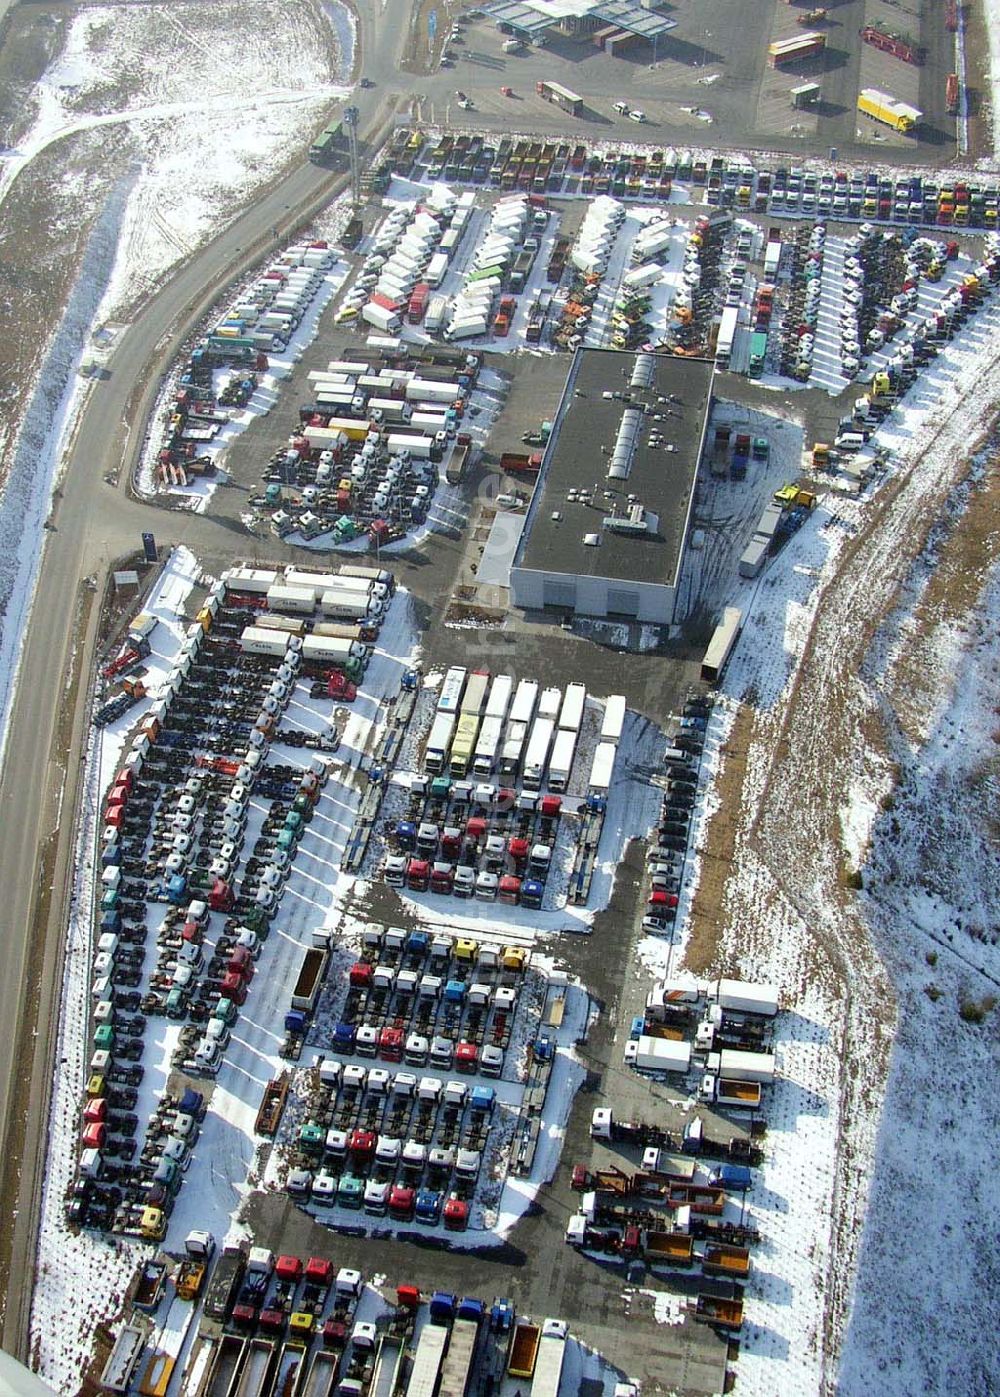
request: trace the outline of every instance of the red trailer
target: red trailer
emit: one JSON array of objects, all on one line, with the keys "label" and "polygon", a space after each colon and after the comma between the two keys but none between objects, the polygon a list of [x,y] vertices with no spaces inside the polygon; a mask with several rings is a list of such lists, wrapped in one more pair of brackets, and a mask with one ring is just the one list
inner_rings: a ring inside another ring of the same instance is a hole
[{"label": "red trailer", "polygon": [[946,109],[949,115],[958,116],[959,108],[960,86],[957,74],[951,72],[946,79]]},{"label": "red trailer", "polygon": [[860,30],[863,41],[908,63],[919,65],[923,62],[922,51],[906,36],[899,36],[870,25]]}]

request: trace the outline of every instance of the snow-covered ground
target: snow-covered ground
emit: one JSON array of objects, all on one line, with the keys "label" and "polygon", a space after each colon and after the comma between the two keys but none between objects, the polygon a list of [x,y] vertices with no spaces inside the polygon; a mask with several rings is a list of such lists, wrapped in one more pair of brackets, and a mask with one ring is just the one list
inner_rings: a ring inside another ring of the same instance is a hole
[{"label": "snow-covered ground", "polygon": [[22,177],[38,154],[73,132],[101,127],[128,126],[134,145],[135,179],[122,222],[118,256],[101,305],[102,319],[119,317],[178,260],[189,255],[216,228],[231,208],[276,172],[336,97],[343,97],[353,61],[353,28],[339,14],[347,8],[332,4],[328,11],[337,17],[333,42],[339,50],[336,69],[331,69],[326,53],[327,35],[312,6],[294,3],[277,10],[253,1],[248,5],[97,6],[80,11],[71,21],[62,53],[43,75],[34,92],[38,107],[35,123],[0,171],[0,199],[15,179]]},{"label": "snow-covered ground", "polygon": [[[0,502],[0,537],[6,540],[0,568],[0,758],[5,744],[10,699],[42,549],[42,528],[67,444],[90,387],[75,375],[83,357],[101,357],[96,335],[111,319],[119,317],[229,217],[234,207],[275,174],[321,120],[353,68],[354,25],[346,6],[329,0],[320,23],[309,6],[139,6],[96,7],[80,11],[70,22],[64,49],[36,85],[37,115],[30,131],[0,165],[0,208],[15,180],[30,178],[33,159],[73,132],[103,127],[127,127],[135,147],[130,175],[117,186],[98,219],[65,313],[56,326],[34,391],[18,429],[2,432],[6,480]],[[326,55],[330,44],[338,56],[333,69]],[[67,180],[87,176],[68,171]]]},{"label": "snow-covered ground", "polygon": [[[886,768],[859,775],[847,798],[864,878],[862,908],[897,995],[898,1022],[859,1266],[857,1290],[845,1347],[840,1386],[853,1397],[876,1386],[889,1397],[921,1391],[991,1392],[1000,1366],[1000,1348],[992,1315],[998,1280],[994,1223],[999,1205],[994,1152],[1000,1121],[995,1083],[1000,1064],[993,1007],[1000,991],[996,906],[1000,895],[994,833],[1000,808],[994,719],[1000,705],[1000,580],[995,569],[974,614],[933,620],[920,646],[926,687],[922,695],[900,694],[899,662],[915,641],[911,625],[935,560],[931,554],[916,569],[923,577],[873,647],[869,696],[889,721],[889,758],[897,763],[894,789]],[[910,714],[905,730],[891,720],[901,698]]]}]

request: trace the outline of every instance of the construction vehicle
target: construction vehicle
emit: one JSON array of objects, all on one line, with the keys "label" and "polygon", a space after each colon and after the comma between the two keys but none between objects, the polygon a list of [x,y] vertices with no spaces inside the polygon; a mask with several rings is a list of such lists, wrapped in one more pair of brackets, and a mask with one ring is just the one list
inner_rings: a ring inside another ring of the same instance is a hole
[{"label": "construction vehicle", "polygon": [[273,1136],[276,1132],[283,1112],[289,1084],[288,1075],[283,1073],[280,1078],[269,1081],[265,1089],[261,1104],[256,1117],[255,1132],[260,1135]]},{"label": "construction vehicle", "polygon": [[526,1321],[521,1321],[516,1326],[511,1346],[507,1371],[512,1377],[530,1378],[534,1371],[541,1335],[541,1327]]},{"label": "construction vehicle", "polygon": [[185,1239],[185,1257],[181,1262],[175,1278],[175,1284],[178,1297],[184,1300],[193,1301],[197,1299],[203,1288],[209,1264],[215,1249],[215,1240],[210,1232],[202,1230],[192,1230]]},{"label": "construction vehicle", "polygon": [[743,1317],[743,1300],[739,1298],[726,1298],[712,1294],[698,1293],[694,1317],[697,1322],[708,1323],[728,1331],[737,1332],[742,1327]]}]

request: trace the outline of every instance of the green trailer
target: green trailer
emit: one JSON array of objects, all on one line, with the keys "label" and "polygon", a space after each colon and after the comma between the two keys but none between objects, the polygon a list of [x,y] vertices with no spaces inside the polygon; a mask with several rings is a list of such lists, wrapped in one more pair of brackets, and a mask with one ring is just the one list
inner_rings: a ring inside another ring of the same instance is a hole
[{"label": "green trailer", "polygon": [[750,378],[758,378],[762,376],[765,367],[768,337],[766,332],[757,331],[751,335],[749,353],[749,366],[748,370]]}]

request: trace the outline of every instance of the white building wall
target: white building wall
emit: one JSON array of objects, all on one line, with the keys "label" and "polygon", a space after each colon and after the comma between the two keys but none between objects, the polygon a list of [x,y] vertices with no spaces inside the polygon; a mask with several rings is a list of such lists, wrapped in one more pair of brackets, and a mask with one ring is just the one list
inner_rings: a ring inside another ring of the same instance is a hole
[{"label": "white building wall", "polygon": [[546,603],[546,581],[567,592],[574,600],[558,603],[569,606],[578,614],[599,617],[622,613],[619,604],[622,592],[638,599],[634,614],[630,606],[625,613],[639,621],[668,626],[674,619],[675,589],[671,586],[654,583],[552,573],[532,569],[512,568],[510,577],[514,605],[527,609],[541,609]]}]

